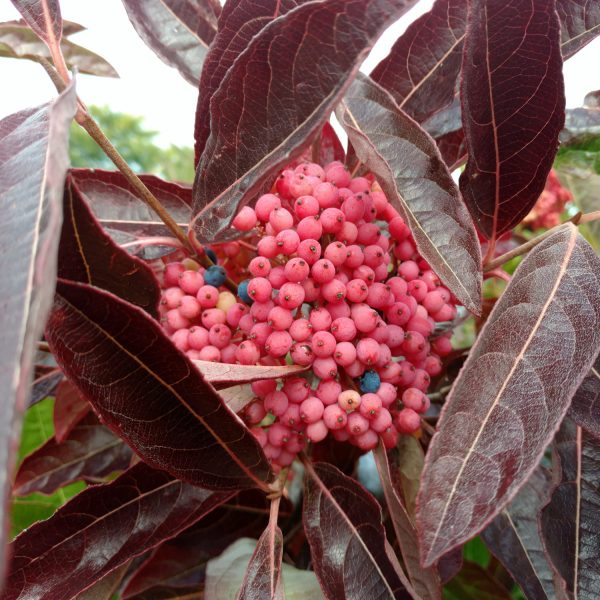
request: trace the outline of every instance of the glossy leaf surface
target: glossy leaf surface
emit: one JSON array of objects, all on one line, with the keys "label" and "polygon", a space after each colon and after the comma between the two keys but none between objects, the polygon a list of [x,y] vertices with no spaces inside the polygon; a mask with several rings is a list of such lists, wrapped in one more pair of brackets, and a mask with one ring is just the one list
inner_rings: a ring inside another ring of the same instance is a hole
[{"label": "glossy leaf surface", "polygon": [[158,318],[158,305],[160,293],[158,282],[151,269],[145,262],[129,254],[112,241],[99,224],[83,198],[75,179],[69,176],[66,183],[64,197],[64,219],[59,251],[59,261],[58,276],[63,279],[85,283],[111,292],[123,299],[141,307],[153,317]]},{"label": "glossy leaf surface", "polygon": [[419,252],[432,267],[444,283],[469,310],[479,314],[481,306],[481,258],[479,241],[468,211],[462,202],[458,189],[442,160],[432,139],[409,117],[400,110],[388,93],[365,76],[359,76],[349,88],[336,113],[348,134],[358,158],[375,175],[391,203],[400,213],[412,231]]},{"label": "glossy leaf surface", "polygon": [[538,529],[538,518],[542,507],[548,502],[551,486],[551,477],[548,471],[540,467],[532,475],[525,485],[506,509],[499,515],[482,531],[481,536],[492,553],[498,558],[520,586],[527,598],[533,598],[542,600],[554,598],[554,588],[551,568],[546,557]]},{"label": "glossy leaf surface", "polygon": [[69,600],[120,565],[182,531],[227,500],[230,494],[213,492],[181,482],[164,472],[155,470],[140,462],[111,483],[86,489],[58,511],[48,520],[37,523],[11,543],[12,562],[2,598],[8,600],[24,597],[50,597],[56,600]]},{"label": "glossy leaf surface", "polygon": [[91,406],[68,379],[63,379],[58,386],[56,391],[53,416],[54,430],[54,436],[57,442],[61,442],[65,440],[71,431],[84,416],[91,410]]},{"label": "glossy leaf surface", "polygon": [[381,510],[375,499],[353,479],[344,475],[332,465],[318,462],[314,467],[314,471],[307,474],[304,499],[303,520],[305,532],[310,545],[314,569],[327,598],[345,598],[349,600],[394,598],[410,598],[386,553],[386,540],[381,518]]},{"label": "glossy leaf surface", "polygon": [[148,46],[168,65],[177,68],[181,75],[192,85],[198,85],[203,62],[210,44],[216,34],[220,5],[217,0],[122,0],[128,15],[136,31]]},{"label": "glossy leaf surface", "polygon": [[556,0],[556,8],[561,24],[561,34],[562,52],[564,59],[570,58],[572,56],[600,34],[600,5],[596,2],[592,0]]},{"label": "glossy leaf surface", "polygon": [[194,229],[201,242],[223,239],[238,208],[259,192],[278,170],[301,153],[303,145],[309,142],[327,119],[366,56],[385,28],[411,6],[416,0],[331,0],[327,2],[309,2],[268,24],[252,40],[249,46],[235,61],[210,99],[211,131],[196,172],[194,187]]},{"label": "glossy leaf surface", "polygon": [[465,44],[461,91],[463,122],[469,157],[465,171],[461,174],[460,185],[465,201],[479,229],[487,238],[495,238],[516,225],[533,207],[543,189],[558,146],[558,135],[563,125],[565,104],[559,36],[560,26],[552,3],[526,0],[473,0],[470,6]]},{"label": "glossy leaf surface", "polygon": [[[21,58],[39,62],[41,57],[51,61],[51,56],[48,48],[28,26],[11,22],[9,23],[0,23],[0,56],[12,58]],[[68,68],[76,67],[80,73],[108,77],[118,77],[117,72],[107,61],[97,54],[66,39],[62,39],[60,46]]]},{"label": "glossy leaf surface", "polygon": [[377,65],[370,75],[372,79],[389,91],[403,111],[420,123],[451,102],[454,97],[457,79],[460,71],[467,14],[467,3],[463,0],[437,0],[430,11],[413,22],[395,43],[388,56]]},{"label": "glossy leaf surface", "polygon": [[570,597],[582,599],[591,599],[600,596],[600,541],[598,535],[598,523],[600,519],[600,500],[598,493],[600,486],[600,441],[567,420],[556,437],[553,464],[558,468],[560,480],[553,492],[549,504],[541,511],[540,526],[544,546]]},{"label": "glossy leaf surface", "polygon": [[201,74],[195,126],[195,164],[197,164],[210,134],[210,100],[220,85],[227,71],[242,52],[246,49],[253,37],[272,20],[288,12],[306,0],[238,0],[234,2],[226,3],[219,19],[218,31],[208,51]]},{"label": "glossy leaf surface", "polygon": [[[188,590],[197,591],[203,583],[208,560],[220,554],[239,537],[246,536],[258,537],[268,522],[268,506],[263,514],[253,503],[248,506],[243,503],[248,499],[239,497],[226,502],[195,524],[172,539],[162,543],[140,567],[128,582],[123,594],[123,599],[137,598],[142,594],[152,597],[159,589]],[[260,494],[261,503],[265,505],[264,495]],[[243,492],[241,497],[249,492]]]},{"label": "glossy leaf surface", "polygon": [[599,357],[577,391],[572,401],[569,412],[569,417],[575,421],[578,425],[597,438],[600,438],[600,357]]},{"label": "glossy leaf surface", "polygon": [[[219,489],[240,489],[264,484],[270,474],[270,468],[258,443],[236,416],[227,409],[211,386],[205,382],[189,360],[175,348],[158,323],[136,307],[100,290],[85,285],[59,281],[54,308],[47,327],[46,336],[58,363],[69,378],[92,404],[104,423],[123,439],[147,462],[193,484]],[[109,371],[105,367],[106,362],[113,366]]]},{"label": "glossy leaf surface", "polygon": [[62,21],[59,0],[11,0],[13,4],[21,14],[23,18],[36,34],[50,46],[57,46],[60,42],[62,34]]},{"label": "glossy leaf surface", "polygon": [[536,466],[568,409],[570,401],[594,361],[600,341],[600,306],[597,301],[600,278],[600,259],[572,225],[568,224],[534,248],[517,269],[508,287],[493,309],[448,396],[426,457],[417,504],[417,520],[424,564],[429,565],[446,552],[483,529],[511,500]]},{"label": "glossy leaf surface", "polygon": [[75,113],[76,102],[75,89],[71,85],[54,103],[16,113],[0,121],[0,197],[2,201],[2,219],[0,223],[0,267],[6,279],[0,289],[0,328],[2,340],[0,347],[0,379],[2,420],[0,427],[0,467],[5,475],[0,484],[0,497],[4,499],[0,507],[0,526],[4,533],[7,529],[4,511],[4,502],[8,495],[20,427],[21,415],[27,405],[34,360],[35,345],[42,333],[45,320],[51,305],[53,288],[56,277],[56,259],[62,214],[61,201],[65,174],[68,163],[68,138],[70,122]]},{"label": "glossy leaf surface", "polygon": [[283,547],[283,538],[281,530],[273,523],[268,526],[258,540],[256,547],[251,557],[240,589],[236,600],[283,600],[284,596],[281,575]]},{"label": "glossy leaf surface", "polygon": [[[91,169],[70,169],[70,176],[96,217],[104,227],[141,236],[153,236],[170,235],[170,232],[155,213],[139,198],[120,172]],[[140,178],[176,221],[184,226],[189,220],[191,212],[191,188],[164,180],[151,175],[141,175]]]},{"label": "glossy leaf surface", "polygon": [[64,441],[60,443],[52,439],[28,456],[19,467],[13,489],[13,494],[21,496],[36,492],[50,494],[61,487],[81,479],[96,479],[101,478],[117,470],[125,470],[130,464],[132,452],[119,438],[115,436],[105,427],[99,423],[95,416],[90,414],[77,424]]},{"label": "glossy leaf surface", "polygon": [[442,592],[440,578],[435,567],[422,568],[419,563],[419,547],[416,530],[413,522],[395,489],[386,451],[381,443],[373,452],[378,473],[381,481],[388,510],[400,549],[407,574],[418,596],[424,600],[429,599],[433,600],[441,598]]}]

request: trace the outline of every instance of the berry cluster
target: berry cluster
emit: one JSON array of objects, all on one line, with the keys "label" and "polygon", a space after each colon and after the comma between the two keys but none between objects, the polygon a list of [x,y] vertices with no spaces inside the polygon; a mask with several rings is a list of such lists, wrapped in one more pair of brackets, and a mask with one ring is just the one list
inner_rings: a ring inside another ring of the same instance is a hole
[{"label": "berry cluster", "polygon": [[[380,437],[388,448],[396,444],[398,433],[410,434],[420,429],[420,415],[429,409],[428,387],[431,379],[442,371],[441,359],[451,351],[449,334],[433,337],[436,322],[451,321],[456,315],[456,300],[417,252],[410,230],[372,177],[352,177],[342,164],[336,161],[324,167],[310,162],[282,171],[271,193],[260,196],[253,207],[243,207],[232,223],[246,238],[215,248],[227,269],[217,265],[205,270],[189,259],[168,264],[164,272],[163,325],[177,347],[193,359],[250,365],[296,364],[307,368],[306,373],[280,381],[270,379],[251,384],[256,400],[246,407],[243,416],[274,465],[287,467],[308,440],[318,443],[330,433],[336,440],[347,441],[366,451],[375,447]],[[237,296],[223,287],[228,275],[238,281]]]},{"label": "berry cluster", "polygon": [[555,170],[551,170],[548,176],[546,183],[545,188],[533,208],[523,221],[525,226],[534,231],[540,228],[546,228],[548,229],[560,224],[561,216],[567,203],[573,200],[573,196],[567,189],[563,187]]}]

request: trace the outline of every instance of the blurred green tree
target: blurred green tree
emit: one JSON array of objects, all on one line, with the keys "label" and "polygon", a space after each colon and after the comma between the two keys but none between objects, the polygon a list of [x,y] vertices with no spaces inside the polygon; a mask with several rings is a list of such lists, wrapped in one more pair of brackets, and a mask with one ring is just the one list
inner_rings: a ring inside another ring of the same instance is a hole
[{"label": "blurred green tree", "polygon": [[[173,145],[163,149],[154,143],[158,132],[145,128],[143,117],[112,111],[108,106],[90,106],[89,110],[105,133],[134,171],[140,173],[151,173],[166,179],[189,183],[194,180],[193,148]],[[71,128],[70,153],[72,166],[86,168],[115,169],[114,165],[89,135],[74,122]]]}]

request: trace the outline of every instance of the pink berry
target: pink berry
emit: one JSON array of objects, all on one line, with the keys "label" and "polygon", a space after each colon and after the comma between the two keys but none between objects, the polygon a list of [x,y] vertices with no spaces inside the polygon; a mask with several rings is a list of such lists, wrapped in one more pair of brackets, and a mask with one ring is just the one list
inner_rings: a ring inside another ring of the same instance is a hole
[{"label": "pink berry", "polygon": [[274,306],[274,302],[272,300],[268,300],[265,302],[254,302],[250,308],[250,316],[258,321],[266,321],[270,312]]},{"label": "pink berry", "polygon": [[359,226],[358,231],[357,243],[367,246],[367,245],[376,244],[381,234],[380,230],[378,226],[372,223],[366,223]]},{"label": "pink berry", "polygon": [[428,291],[426,283],[419,279],[414,279],[408,283],[408,293],[418,301],[416,302],[423,302],[427,295],[428,295]]},{"label": "pink berry", "polygon": [[302,175],[296,175],[290,180],[289,185],[289,190],[291,195],[296,198],[300,196],[307,195],[311,195],[313,192],[313,185],[310,184],[309,178]]},{"label": "pink berry", "polygon": [[357,360],[356,361],[345,367],[345,371],[348,376],[352,378],[356,378],[361,376],[365,372],[365,368],[364,364]]},{"label": "pink berry", "polygon": [[417,332],[413,331],[410,331],[405,334],[405,339],[402,345],[402,348],[406,354],[410,354],[413,355],[418,353],[425,348],[426,342],[424,336]]},{"label": "pink berry", "polygon": [[362,434],[355,437],[354,444],[358,446],[361,450],[366,451],[372,450],[377,447],[378,442],[379,438],[377,434],[373,429],[369,429]]},{"label": "pink berry", "polygon": [[376,328],[379,317],[377,311],[364,304],[355,304],[352,308],[352,319],[358,331],[364,333],[368,333],[372,331]]},{"label": "pink berry", "polygon": [[355,339],[357,331],[353,319],[346,317],[342,317],[334,320],[331,324],[331,332],[338,342],[349,342]]},{"label": "pink berry", "polygon": [[380,435],[382,441],[386,449],[391,449],[396,447],[398,440],[398,432],[393,425],[388,428],[382,433]]},{"label": "pink berry", "polygon": [[171,287],[164,291],[162,295],[161,304],[163,304],[169,309],[174,309],[179,307],[181,303],[182,298],[185,296],[185,292],[179,287]]},{"label": "pink berry", "polygon": [[337,206],[338,202],[338,190],[331,182],[323,182],[314,187],[313,194],[319,203],[320,207],[325,209]]},{"label": "pink berry", "polygon": [[264,418],[266,416],[266,412],[262,401],[255,401],[245,407],[243,415],[246,422],[252,425],[260,423]]},{"label": "pink berry", "polygon": [[336,232],[335,236],[337,241],[341,242],[347,246],[354,243],[356,241],[358,234],[358,230],[355,224],[346,220],[340,230]]},{"label": "pink berry", "polygon": [[347,423],[347,416],[345,411],[337,404],[331,404],[324,409],[323,416],[323,420],[328,429],[333,430],[343,429]]},{"label": "pink berry", "polygon": [[346,296],[346,287],[339,279],[334,279],[330,281],[322,284],[321,289],[321,293],[323,297],[327,302],[334,303],[342,303]]},{"label": "pink berry", "polygon": [[325,358],[331,356],[336,346],[336,341],[334,336],[330,333],[326,331],[318,331],[313,336],[311,345],[314,353],[318,358]]},{"label": "pink berry", "polygon": [[344,225],[345,219],[344,213],[337,208],[327,208],[320,214],[320,219],[324,233],[336,233],[340,231]]},{"label": "pink berry", "polygon": [[309,321],[314,331],[320,331],[329,329],[332,323],[332,319],[330,313],[324,308],[316,308],[311,311],[309,317]]},{"label": "pink berry", "polygon": [[359,436],[364,433],[369,429],[369,420],[367,419],[356,410],[348,415],[347,425],[346,428],[349,433],[354,436]]},{"label": "pink berry", "polygon": [[305,296],[304,288],[300,284],[288,282],[282,285],[279,291],[278,300],[280,306],[292,310],[298,307],[303,303]]},{"label": "pink berry", "polygon": [[335,350],[333,356],[337,364],[344,367],[348,366],[353,363],[356,359],[356,350],[355,346],[351,343],[346,341],[347,342],[340,342],[336,345]]},{"label": "pink berry", "polygon": [[271,445],[278,447],[285,445],[291,437],[291,430],[287,427],[281,423],[275,423],[268,429],[268,440]]},{"label": "pink berry", "polygon": [[353,278],[357,279],[361,279],[369,285],[375,282],[375,274],[374,270],[367,266],[363,264],[357,268],[353,272]]},{"label": "pink berry", "polygon": [[257,217],[255,212],[251,207],[246,206],[241,209],[232,222],[232,226],[240,231],[250,231],[255,226],[257,221]]},{"label": "pink berry", "polygon": [[264,406],[266,410],[277,416],[283,415],[286,411],[288,407],[289,403],[287,396],[284,392],[280,391],[275,391],[270,393],[265,397],[264,402]]},{"label": "pink berry", "polygon": [[397,392],[396,387],[388,382],[382,382],[376,394],[382,399],[382,405],[386,408],[390,407],[397,397]]},{"label": "pink berry", "polygon": [[300,412],[300,406],[297,404],[289,404],[285,412],[280,418],[281,422],[288,427],[293,428],[298,425],[301,421]]},{"label": "pink berry", "polygon": [[413,410],[416,412],[421,413],[425,412],[429,407],[429,398],[419,389],[412,387],[405,390],[402,395],[402,401],[405,407]]},{"label": "pink berry", "polygon": [[357,268],[363,264],[364,260],[364,254],[361,247],[357,245],[351,245],[346,247],[346,258],[344,262],[344,266],[353,269]]},{"label": "pink berry", "polygon": [[259,220],[263,222],[267,222],[271,213],[276,209],[281,207],[281,200],[273,194],[263,194],[257,201],[255,207],[255,213]]},{"label": "pink berry", "polygon": [[221,310],[216,308],[211,308],[203,311],[201,316],[202,324],[206,329],[210,329],[213,325],[220,324],[225,324],[226,320],[226,316],[225,312]]},{"label": "pink berry", "polygon": [[285,268],[282,266],[277,266],[272,268],[269,274],[268,279],[273,289],[280,289],[283,284],[287,282],[287,278],[285,274]]},{"label": "pink berry", "polygon": [[340,407],[345,411],[352,411],[358,409],[361,403],[361,396],[359,392],[350,389],[344,391],[339,394],[337,401]]},{"label": "pink berry", "polygon": [[294,204],[294,208],[295,212],[299,219],[317,215],[319,213],[320,207],[318,201],[312,196],[301,196],[296,200]]},{"label": "pink berry", "polygon": [[257,251],[259,256],[265,259],[269,259],[274,258],[280,253],[280,249],[274,236],[265,236],[259,240],[257,246]]},{"label": "pink berry", "polygon": [[202,285],[197,292],[196,297],[202,308],[211,308],[215,307],[218,301],[219,295],[219,291],[216,287],[209,285]]},{"label": "pink berry", "polygon": [[190,270],[186,270],[181,273],[179,277],[179,286],[186,294],[195,295],[197,294],[199,289],[204,285],[204,280],[202,274],[197,271]]},{"label": "pink berry", "polygon": [[316,282],[311,278],[305,279],[301,284],[305,292],[305,302],[310,303],[317,301],[320,297],[320,284]]},{"label": "pink berry", "polygon": [[382,408],[382,402],[381,398],[377,395],[373,393],[367,393],[362,396],[359,411],[365,418],[370,419],[376,419],[379,415]]},{"label": "pink berry", "polygon": [[254,342],[258,347],[264,347],[268,338],[274,330],[265,322],[260,322],[253,325],[248,335],[248,339]]},{"label": "pink berry", "polygon": [[171,339],[174,344],[179,351],[185,352],[189,350],[189,329],[179,329],[172,335]]},{"label": "pink berry", "polygon": [[345,167],[341,164],[332,164],[330,167],[325,169],[325,175],[327,180],[335,185],[339,188],[342,187],[346,187],[350,184],[351,180],[351,176]]},{"label": "pink berry", "polygon": [[337,374],[337,365],[331,356],[326,358],[315,358],[312,364],[313,371],[318,378],[326,380],[329,379],[334,379]]},{"label": "pink berry", "polygon": [[273,228],[276,233],[286,229],[290,229],[293,225],[293,217],[291,213],[285,208],[278,207],[273,209],[269,216],[269,222]]},{"label": "pink berry", "polygon": [[275,239],[279,254],[291,255],[296,251],[300,243],[300,238],[297,232],[290,229],[285,229],[276,234]]},{"label": "pink berry", "polygon": [[260,352],[257,346],[252,342],[247,340],[242,342],[241,342],[236,353],[237,360],[240,364],[251,365],[256,364],[260,357]]},{"label": "pink berry", "polygon": [[219,349],[212,345],[208,345],[200,350],[199,359],[202,360],[214,362],[220,362],[221,354]]},{"label": "pink berry", "polygon": [[229,343],[231,339],[232,335],[231,331],[226,325],[222,324],[215,324],[210,328],[209,333],[209,340],[210,344],[220,349],[225,348]]},{"label": "pink berry", "polygon": [[296,232],[301,240],[310,239],[318,239],[322,237],[323,229],[318,216],[310,216],[302,219],[296,226]]},{"label": "pink berry", "polygon": [[397,429],[400,433],[410,434],[416,432],[420,427],[420,417],[415,411],[409,408],[403,408],[397,415],[394,422]]},{"label": "pink berry", "polygon": [[168,325],[173,330],[186,329],[190,327],[190,321],[181,314],[178,309],[171,309],[166,313],[165,318]]},{"label": "pink berry", "polygon": [[313,279],[317,282],[321,284],[328,282],[334,279],[335,273],[335,266],[330,260],[326,259],[320,259],[313,264],[311,270],[311,275]]},{"label": "pink berry", "polygon": [[283,390],[287,395],[290,402],[298,403],[303,401],[309,395],[310,387],[306,379],[300,377],[292,378],[285,379]]},{"label": "pink berry", "polygon": [[378,361],[380,353],[380,344],[371,338],[363,338],[357,343],[356,350],[357,357],[364,365],[373,365]]},{"label": "pink berry", "polygon": [[326,425],[322,419],[316,422],[309,424],[306,428],[306,435],[312,442],[317,443],[325,439],[329,431]]},{"label": "pink berry", "polygon": [[297,343],[293,344],[290,350],[290,355],[293,362],[298,365],[303,366],[307,366],[311,365],[315,358],[310,345],[306,344]]},{"label": "pink berry", "polygon": [[312,333],[312,327],[307,319],[295,319],[292,323],[289,329],[290,334],[295,342],[302,342],[307,340]]},{"label": "pink berry", "polygon": [[316,396],[326,405],[335,404],[342,390],[340,383],[332,379],[320,381],[315,393]]},{"label": "pink berry", "polygon": [[343,265],[347,257],[347,253],[346,246],[340,242],[331,242],[325,249],[323,254],[325,258],[329,260],[337,267]]},{"label": "pink berry", "polygon": [[314,423],[321,419],[325,408],[323,403],[318,397],[311,396],[302,402],[300,406],[300,414],[302,421],[308,424]]},{"label": "pink berry", "polygon": [[255,277],[267,277],[271,269],[271,265],[269,260],[261,256],[257,256],[251,260],[248,266],[248,269],[251,275]]},{"label": "pink berry", "polygon": [[439,355],[443,357],[446,356],[452,352],[452,345],[448,336],[442,336],[437,338],[432,341],[432,349]]},{"label": "pink berry", "polygon": [[197,350],[201,350],[205,346],[209,344],[209,333],[206,329],[202,327],[194,326],[189,330],[188,341],[190,348]]},{"label": "pink berry", "polygon": [[193,320],[197,318],[200,314],[202,310],[201,306],[197,299],[194,296],[186,295],[181,298],[180,302],[179,311],[181,315],[187,319]]},{"label": "pink berry", "polygon": [[293,316],[289,310],[278,306],[274,306],[271,310],[268,315],[268,324],[276,331],[284,331],[289,329],[293,321]]},{"label": "pink berry", "polygon": [[292,282],[298,283],[306,279],[310,273],[310,268],[307,262],[301,258],[294,258],[287,262],[284,268],[285,274],[288,280]]},{"label": "pink berry", "polygon": [[251,388],[253,393],[260,397],[264,397],[268,394],[276,390],[277,384],[275,379],[267,379],[265,380],[259,380],[251,383]]},{"label": "pink berry", "polygon": [[321,246],[319,242],[313,239],[308,238],[301,241],[298,247],[297,251],[298,257],[306,261],[307,265],[314,265],[319,259],[321,255]]},{"label": "pink berry", "polygon": [[374,282],[369,288],[366,303],[378,310],[382,310],[393,304],[394,298],[389,287],[382,283]]},{"label": "pink berry", "polygon": [[292,339],[290,335],[287,331],[275,331],[270,334],[265,343],[265,349],[271,356],[280,357],[288,353],[292,345]]},{"label": "pink berry", "polygon": [[271,298],[272,286],[269,280],[263,277],[256,277],[251,280],[248,285],[248,294],[257,302],[265,302]]},{"label": "pink berry", "polygon": [[174,262],[166,265],[163,276],[163,280],[166,287],[173,287],[179,285],[179,278],[182,273],[186,270],[185,266],[179,262]]},{"label": "pink berry", "polygon": [[365,282],[361,279],[351,279],[346,286],[347,294],[346,296],[349,301],[356,303],[362,303],[368,298],[369,288]]}]

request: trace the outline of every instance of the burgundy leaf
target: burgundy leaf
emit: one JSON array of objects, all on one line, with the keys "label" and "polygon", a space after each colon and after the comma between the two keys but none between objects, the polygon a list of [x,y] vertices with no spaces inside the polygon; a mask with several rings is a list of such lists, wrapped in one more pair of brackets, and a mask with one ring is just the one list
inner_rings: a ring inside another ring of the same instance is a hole
[{"label": "burgundy leaf", "polygon": [[55,600],[69,600],[130,559],[143,553],[187,528],[227,500],[232,493],[217,493],[181,482],[164,472],[155,470],[140,462],[109,484],[94,486],[83,491],[61,508],[49,519],[37,523],[17,537],[10,547],[13,559],[3,593],[3,600],[12,600],[18,598],[51,598]]},{"label": "burgundy leaf", "polygon": [[358,157],[376,176],[388,198],[410,227],[420,253],[445,284],[470,311],[479,314],[481,309],[481,255],[478,237],[468,212],[461,199],[460,194],[433,141],[413,120],[399,109],[390,95],[366,76],[359,76],[352,84],[336,111],[337,117],[346,130]]},{"label": "burgundy leaf", "polygon": [[551,561],[566,587],[569,597],[578,598],[597,598],[600,594],[600,538],[598,534],[598,523],[600,519],[600,502],[598,494],[600,487],[600,441],[567,420],[557,435],[554,458],[560,473],[560,480],[551,497],[549,504],[543,508],[540,520],[540,526],[543,542]]},{"label": "burgundy leaf", "polygon": [[448,396],[426,457],[417,504],[417,521],[424,565],[429,565],[446,552],[479,532],[502,511],[526,481],[538,463],[567,410],[571,399],[592,364],[600,344],[600,305],[597,301],[600,278],[600,260],[572,224],[567,224],[534,248],[518,268],[506,290],[494,307]]},{"label": "burgundy leaf", "polygon": [[[257,537],[264,529],[268,520],[268,506],[263,514],[253,506],[248,507],[237,505],[235,500],[218,508],[197,523],[174,538],[162,543],[143,564],[128,582],[123,594],[124,599],[135,598],[144,593],[153,598],[152,594],[159,588],[185,589],[191,586],[199,589],[204,579],[206,564],[209,559],[220,554],[237,539],[244,536]],[[264,494],[260,494],[260,501],[265,505]],[[229,503],[234,503],[234,508],[230,508]],[[242,497],[249,492],[242,492]]]},{"label": "burgundy leaf", "polygon": [[81,479],[98,479],[104,477],[117,470],[124,470],[129,466],[132,455],[131,449],[99,422],[94,415],[90,414],[78,423],[63,442],[58,442],[53,438],[24,459],[19,468],[13,488],[13,495],[24,496],[34,492],[49,494],[68,484]]},{"label": "burgundy leaf", "polygon": [[64,201],[64,220],[59,250],[59,261],[58,276],[63,279],[85,283],[110,291],[121,298],[139,306],[148,312],[153,317],[158,318],[158,304],[160,297],[160,288],[151,268],[143,261],[129,254],[114,243],[103,230],[88,207],[74,179],[68,175],[65,188]]},{"label": "burgundy leaf", "polygon": [[552,570],[545,555],[538,529],[538,518],[541,508],[548,502],[551,482],[550,473],[540,466],[532,475],[511,504],[482,531],[481,536],[490,550],[502,563],[522,589],[526,597],[543,600],[554,598],[554,590]]},{"label": "burgundy leaf", "polygon": [[[120,172],[91,169],[71,169],[70,174],[72,180],[96,217],[104,227],[141,236],[163,236],[171,233],[144,201],[139,198],[134,190]],[[191,212],[190,208],[192,199],[190,187],[166,181],[151,175],[141,175],[140,178],[176,221],[184,226],[189,222]]]},{"label": "burgundy leaf", "polygon": [[282,378],[306,371],[308,367],[303,367],[298,365],[266,366],[259,365],[255,366],[216,363],[211,361],[193,360],[192,362],[202,374],[203,378],[208,382],[215,386],[219,384],[224,385],[232,385],[251,382],[260,380],[276,378]]},{"label": "burgundy leaf", "polygon": [[59,385],[56,391],[55,401],[53,414],[54,432],[54,438],[59,443],[63,442],[81,419],[91,410],[91,406],[68,379],[63,379]]},{"label": "burgundy leaf", "polygon": [[130,566],[130,562],[126,562],[116,569],[112,571],[83,592],[77,596],[77,600],[113,600],[118,592]]},{"label": "burgundy leaf", "polygon": [[[0,56],[4,57],[25,59],[39,62],[43,59],[51,60],[51,54],[47,46],[25,23],[9,22],[2,22],[0,26]],[[119,77],[112,66],[104,59],[95,53],[68,40],[63,38],[60,45],[67,67],[72,68],[76,67],[80,73],[109,77]]]},{"label": "burgundy leaf", "polygon": [[69,378],[90,402],[105,424],[124,440],[148,463],[188,482],[216,489],[240,489],[255,486],[265,487],[265,481],[270,477],[270,467],[257,441],[238,418],[227,409],[212,386],[204,380],[187,357],[177,350],[158,324],[140,309],[96,288],[59,280],[54,308],[47,327],[46,336],[58,363]]},{"label": "burgundy leaf", "polygon": [[[346,158],[345,151],[334,129],[328,121],[323,126],[320,136],[312,146],[306,148],[302,155],[298,159],[298,163],[305,162],[309,162],[313,161],[323,165],[336,161],[344,162]],[[314,154],[315,144],[317,147],[316,158]]]},{"label": "burgundy leaf", "polygon": [[258,540],[255,550],[250,559],[242,584],[236,600],[283,600],[284,596],[281,578],[281,572],[283,548],[283,538],[281,530],[277,525],[276,519],[271,521]]},{"label": "burgundy leaf", "polygon": [[433,115],[422,124],[422,127],[434,138],[445,163],[451,172],[452,171],[462,165],[467,160],[467,151],[464,134],[462,127],[462,120],[460,106],[460,101],[457,95],[450,105],[439,111]]},{"label": "burgundy leaf", "polygon": [[134,27],[145,43],[168,65],[177,69],[188,82],[196,86],[199,80],[203,62],[206,56],[208,48],[216,33],[220,6],[218,0],[123,0],[123,4]]},{"label": "burgundy leaf", "polygon": [[509,592],[492,574],[476,563],[465,561],[463,568],[459,574],[444,587],[445,595],[452,600],[512,600],[512,596]]},{"label": "burgundy leaf", "polygon": [[569,412],[569,417],[573,419],[576,423],[590,434],[600,439],[600,355],[577,391],[572,401]]},{"label": "burgundy leaf", "polygon": [[459,546],[444,555],[438,561],[437,566],[441,582],[444,585],[454,578],[461,570],[463,566],[463,546]]},{"label": "burgundy leaf", "polygon": [[598,90],[587,93],[584,99],[584,106],[591,108],[600,108],[600,90]]},{"label": "burgundy leaf", "polygon": [[556,8],[561,24],[561,42],[563,58],[566,60],[572,56],[600,34],[600,4],[594,0],[556,0]]},{"label": "burgundy leaf", "polygon": [[412,6],[417,0],[330,0],[326,2],[309,2],[270,22],[254,37],[247,48],[232,64],[210,101],[210,135],[197,168],[194,188],[193,227],[199,239],[204,242],[223,238],[238,208],[264,188],[265,183],[282,167],[300,154],[303,147],[321,127],[353,78],[366,55],[386,27]]},{"label": "burgundy leaf", "polygon": [[558,135],[563,125],[565,100],[559,39],[560,29],[553,3],[525,0],[473,0],[470,5],[463,63],[461,93],[463,121],[469,157],[465,171],[461,174],[460,183],[463,196],[480,231],[490,239],[495,239],[521,221],[534,205],[543,189],[558,146]]},{"label": "burgundy leaf", "polygon": [[252,39],[267,24],[276,18],[288,12],[307,0],[238,0],[226,3],[219,19],[218,30],[206,56],[200,79],[199,94],[196,112],[195,133],[195,165],[197,165],[210,134],[210,100],[220,85],[227,71],[241,53],[245,50]]},{"label": "burgundy leaf", "polygon": [[353,479],[344,475],[332,465],[320,462],[313,467],[308,464],[304,501],[303,520],[306,536],[310,545],[314,569],[325,595],[330,599],[344,598],[348,600],[395,598],[412,598],[403,585],[386,552],[385,532],[381,520],[381,510],[375,499]]},{"label": "burgundy leaf", "polygon": [[27,406],[30,407],[47,397],[53,395],[58,385],[62,380],[64,376],[59,369],[52,369],[52,370],[38,377],[33,381]]},{"label": "burgundy leaf", "polygon": [[387,454],[381,442],[373,452],[377,468],[383,489],[386,502],[408,576],[419,598],[435,600],[441,598],[441,584],[439,575],[434,567],[422,568],[419,563],[419,547],[416,530],[410,516],[401,501],[394,486]]},{"label": "burgundy leaf", "polygon": [[24,20],[49,47],[58,47],[62,36],[62,30],[63,26],[59,2],[59,0],[11,0],[13,4],[21,14]]},{"label": "burgundy leaf", "polygon": [[[62,214],[61,201],[65,174],[68,163],[68,144],[69,126],[76,109],[75,86],[71,86],[53,103],[13,114],[0,121],[0,197],[2,201],[2,218],[0,222],[0,268],[4,279],[0,291],[0,327],[2,342],[0,346],[0,386],[1,394],[0,469],[4,475],[0,489],[0,527],[3,534],[7,531],[3,503],[8,497],[15,453],[18,447],[21,416],[27,405],[35,355],[35,346],[42,333],[44,324],[51,305],[53,289],[56,277],[56,259]],[[5,546],[0,539],[0,548]]]},{"label": "burgundy leaf", "polygon": [[396,447],[388,452],[388,458],[391,464],[391,473],[395,489],[403,503],[411,519],[414,519],[416,498],[418,493],[419,485],[424,462],[424,453],[420,443],[417,439],[412,436],[400,436]]},{"label": "burgundy leaf", "polygon": [[461,67],[462,52],[467,18],[467,3],[463,0],[437,0],[430,11],[413,22],[402,36],[396,41],[389,54],[370,74],[371,78],[389,91],[401,109],[420,123],[451,102],[454,98],[456,83]]}]

